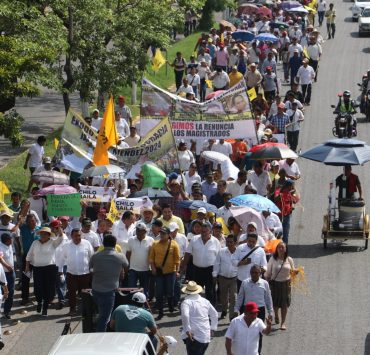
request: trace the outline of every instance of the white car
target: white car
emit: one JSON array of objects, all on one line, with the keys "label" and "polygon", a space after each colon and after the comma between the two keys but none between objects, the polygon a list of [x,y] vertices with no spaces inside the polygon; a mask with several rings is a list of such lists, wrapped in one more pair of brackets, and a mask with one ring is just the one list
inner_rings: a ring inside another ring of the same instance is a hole
[{"label": "white car", "polygon": [[355,0],[354,4],[351,9],[352,11],[352,19],[353,21],[357,21],[364,8],[369,7],[370,7],[370,0]]},{"label": "white car", "polygon": [[363,35],[362,34],[366,33],[370,33],[370,7],[366,7],[362,12],[358,20],[359,28],[359,37]]}]

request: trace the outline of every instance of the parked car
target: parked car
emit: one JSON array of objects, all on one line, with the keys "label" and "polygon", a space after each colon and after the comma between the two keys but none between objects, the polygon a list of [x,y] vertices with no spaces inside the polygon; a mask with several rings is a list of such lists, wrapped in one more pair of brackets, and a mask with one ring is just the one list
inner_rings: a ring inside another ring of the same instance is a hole
[{"label": "parked car", "polygon": [[352,19],[353,21],[357,21],[362,12],[364,8],[369,7],[370,7],[370,0],[355,0],[354,4],[351,9],[352,11]]},{"label": "parked car", "polygon": [[370,33],[370,6],[363,10],[358,20],[359,30],[359,36],[361,36],[366,33]]}]

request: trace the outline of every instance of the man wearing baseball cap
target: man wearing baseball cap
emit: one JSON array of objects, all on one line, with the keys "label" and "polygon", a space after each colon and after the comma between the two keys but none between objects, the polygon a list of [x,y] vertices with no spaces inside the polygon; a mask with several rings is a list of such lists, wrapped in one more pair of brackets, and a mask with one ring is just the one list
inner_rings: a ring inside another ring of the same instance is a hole
[{"label": "man wearing baseball cap", "polygon": [[120,112],[121,116],[121,118],[125,120],[129,127],[132,126],[132,114],[130,109],[125,103],[125,97],[121,95],[118,98],[118,107],[115,109],[118,110]]},{"label": "man wearing baseball cap", "polygon": [[148,295],[149,273],[149,261],[148,261],[150,249],[154,241],[151,237],[147,236],[147,229],[146,225],[142,222],[138,222],[136,225],[136,235],[128,240],[127,249],[126,255],[130,264],[128,283],[128,286],[133,288],[137,287],[138,280],[140,285],[144,290],[145,295]]},{"label": "man wearing baseball cap", "polygon": [[121,305],[116,308],[113,313],[110,322],[110,328],[116,332],[135,333],[140,333],[147,334],[150,338],[155,349],[157,348],[158,339],[154,336],[157,332],[157,327],[152,314],[147,310],[143,308],[147,303],[147,299],[144,293],[137,292],[132,295],[132,305]]},{"label": "man wearing baseball cap", "polygon": [[100,112],[99,111],[98,109],[94,109],[92,113],[92,121],[91,126],[97,131],[101,130],[100,129],[101,124],[103,120],[103,118],[99,117]]},{"label": "man wearing baseball cap", "polygon": [[271,332],[271,320],[267,320],[267,327],[261,319],[257,318],[258,310],[257,304],[254,302],[248,302],[245,306],[243,314],[233,319],[230,324],[225,336],[226,338],[225,344],[227,355],[258,355],[258,350],[260,334],[267,335]]}]

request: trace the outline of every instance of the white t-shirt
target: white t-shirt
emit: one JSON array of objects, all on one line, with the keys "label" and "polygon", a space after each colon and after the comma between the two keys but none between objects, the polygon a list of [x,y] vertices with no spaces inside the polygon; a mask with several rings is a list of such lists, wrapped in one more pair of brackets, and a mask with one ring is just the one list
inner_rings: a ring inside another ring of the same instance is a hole
[{"label": "white t-shirt", "polygon": [[99,131],[101,124],[103,120],[103,118],[99,117],[97,119],[93,118],[92,121],[91,126],[98,131]]},{"label": "white t-shirt", "polygon": [[188,171],[191,163],[195,163],[195,160],[192,152],[188,149],[184,150],[186,151],[180,151],[179,149],[178,154],[179,166],[180,170],[184,171]]},{"label": "white t-shirt", "polygon": [[294,162],[290,165],[287,164],[286,160],[281,160],[283,161],[279,161],[280,169],[284,169],[289,176],[293,176],[297,177],[301,175],[300,170],[297,163],[295,162]]},{"label": "white t-shirt", "polygon": [[180,233],[177,233],[175,238],[174,239],[177,243],[179,245],[180,251],[180,257],[182,258],[184,255],[186,251],[188,245],[188,241],[185,235]]},{"label": "white t-shirt", "polygon": [[288,50],[289,54],[289,58],[292,58],[294,54],[294,50],[297,49],[298,49],[300,55],[303,51],[303,47],[299,44],[298,43],[294,45],[293,43],[289,45]]},{"label": "white t-shirt", "polygon": [[117,133],[123,138],[129,136],[130,132],[129,127],[126,120],[124,119],[120,119],[120,121],[115,121],[116,125]]},{"label": "white t-shirt", "polygon": [[138,240],[136,236],[129,238],[127,245],[127,252],[131,252],[130,261],[130,269],[137,271],[149,271],[149,252],[152,245],[154,241],[151,237],[147,236],[141,241]]},{"label": "white t-shirt", "polygon": [[255,172],[255,171],[251,170],[253,171],[248,171],[247,180],[253,184],[256,188],[258,194],[262,196],[266,196],[268,191],[267,190],[267,186],[271,184],[271,180],[269,175],[268,172],[264,171],[258,176]]},{"label": "white t-shirt", "polygon": [[258,355],[258,348],[260,333],[267,327],[261,319],[257,318],[248,327],[244,319],[244,313],[232,320],[226,333],[225,337],[232,340],[232,351],[233,355]]},{"label": "white t-shirt", "polygon": [[194,93],[193,89],[191,85],[187,85],[187,87],[186,87],[183,85],[181,85],[177,91],[176,94],[180,94],[182,93],[186,94],[189,93],[194,94]]},{"label": "white t-shirt", "polygon": [[37,168],[41,166],[42,166],[42,161],[44,154],[44,147],[39,145],[38,143],[34,143],[29,149],[30,159],[29,157],[28,166],[31,168]]},{"label": "white t-shirt", "polygon": [[319,12],[325,12],[326,10],[326,1],[320,1],[316,4],[318,5],[317,10]]},{"label": "white t-shirt", "polygon": [[311,84],[313,79],[314,79],[315,75],[314,69],[310,66],[308,64],[306,68],[302,65],[299,69],[296,76],[299,78],[299,83],[302,85],[306,85]]},{"label": "white t-shirt", "polygon": [[81,231],[81,238],[84,239],[85,239],[90,242],[90,243],[94,249],[99,247],[101,244],[99,236],[95,233],[96,232],[91,231],[87,233],[85,233]]},{"label": "white t-shirt", "polygon": [[189,172],[187,171],[182,175],[184,176],[186,191],[190,196],[191,192],[191,188],[194,183],[197,182],[200,184],[201,182],[201,178],[198,173],[195,173],[193,176],[189,176]]},{"label": "white t-shirt", "polygon": [[222,145],[220,142],[215,142],[217,143],[213,144],[211,150],[214,151],[221,153],[229,157],[232,153],[232,147],[230,143],[225,141],[224,142]]},{"label": "white t-shirt", "polygon": [[200,84],[200,76],[197,74],[194,75],[194,76],[191,74],[187,74],[187,76],[186,77],[190,86],[196,86]]}]

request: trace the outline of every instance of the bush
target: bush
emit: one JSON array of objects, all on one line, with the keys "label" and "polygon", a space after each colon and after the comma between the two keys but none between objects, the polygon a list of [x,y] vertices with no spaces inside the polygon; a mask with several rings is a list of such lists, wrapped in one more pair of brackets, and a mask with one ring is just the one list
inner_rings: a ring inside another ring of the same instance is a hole
[{"label": "bush", "polygon": [[21,127],[24,121],[24,119],[16,110],[12,109],[7,114],[0,113],[0,136],[3,136],[10,141],[13,147],[20,147],[24,142],[24,138],[21,133]]}]

